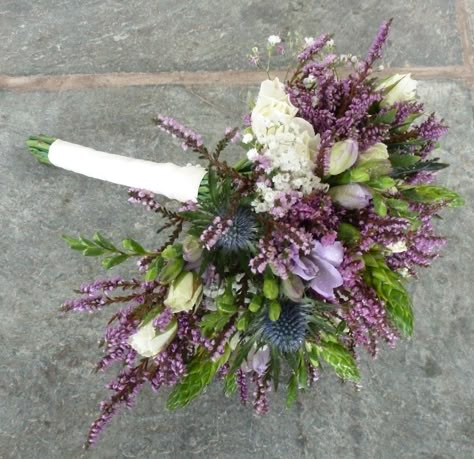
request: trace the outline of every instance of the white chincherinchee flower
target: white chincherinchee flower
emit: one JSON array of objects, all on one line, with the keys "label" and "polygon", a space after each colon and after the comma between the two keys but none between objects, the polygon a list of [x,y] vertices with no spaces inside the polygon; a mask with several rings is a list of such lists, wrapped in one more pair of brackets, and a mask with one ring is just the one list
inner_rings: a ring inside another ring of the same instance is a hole
[{"label": "white chincherinchee flower", "polygon": [[281,43],[281,38],[277,35],[272,35],[268,37],[268,43],[271,45],[275,45]]}]

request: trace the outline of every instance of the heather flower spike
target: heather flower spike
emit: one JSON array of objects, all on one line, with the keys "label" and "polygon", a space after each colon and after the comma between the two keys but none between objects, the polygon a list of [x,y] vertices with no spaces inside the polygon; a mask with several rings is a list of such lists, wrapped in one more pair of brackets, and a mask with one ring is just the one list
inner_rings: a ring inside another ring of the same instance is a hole
[{"label": "heather flower spike", "polygon": [[[166,236],[146,247],[134,240],[112,241],[98,232],[90,238],[63,236],[70,247],[88,256],[102,257],[102,268],[109,269],[126,262],[137,271],[131,279],[116,276],[81,285],[78,298],[64,302],[63,311],[112,314],[102,338],[104,354],[96,367],[102,372],[118,362],[119,374],[108,384],[112,396],[100,404],[100,413],[88,432],[87,445],[94,445],[105,426],[124,407],[131,407],[142,388],[148,385],[155,391],[171,385],[167,408],[183,408],[204,391],[216,377],[224,380],[225,393],[237,392],[241,402],[252,406],[259,415],[270,410],[268,392],[279,385],[282,365],[288,365],[287,404],[294,402],[299,388],[306,388],[332,368],[341,379],[356,382],[361,378],[356,359],[363,348],[375,357],[382,341],[393,347],[399,338],[412,335],[416,313],[405,285],[407,280],[436,259],[446,240],[437,233],[433,221],[443,208],[462,205],[462,198],[454,191],[435,184],[435,174],[447,165],[430,156],[447,128],[434,114],[426,116],[423,104],[416,99],[416,83],[409,74],[378,78],[374,66],[381,55],[392,22],[383,23],[365,58],[334,54],[334,42],[328,34],[306,38],[294,57],[295,72],[285,81],[266,75],[241,130],[227,128],[216,146],[208,147],[199,134],[166,115],[155,117],[156,127],[178,139],[187,157],[193,152],[207,167],[161,164],[100,152],[46,136],[33,136],[26,142],[31,152],[40,162],[130,187],[128,201],[164,219],[157,232]],[[271,58],[282,52],[282,38],[272,34],[261,48],[253,48],[250,59],[259,66],[265,49]],[[231,143],[240,145],[242,159],[232,166],[221,160],[221,153]],[[159,195],[182,202],[176,211],[168,208]]]}]

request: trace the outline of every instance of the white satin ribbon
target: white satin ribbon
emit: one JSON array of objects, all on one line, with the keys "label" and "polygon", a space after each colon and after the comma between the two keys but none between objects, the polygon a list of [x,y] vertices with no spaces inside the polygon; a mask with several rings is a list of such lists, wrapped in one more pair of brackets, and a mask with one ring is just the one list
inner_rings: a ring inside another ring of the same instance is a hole
[{"label": "white satin ribbon", "polygon": [[94,178],[134,188],[144,189],[182,202],[189,201],[196,201],[200,184],[206,172],[203,167],[190,165],[182,167],[171,163],[159,163],[107,153],[60,140],[56,140],[50,147],[48,155],[49,161],[55,166]]}]

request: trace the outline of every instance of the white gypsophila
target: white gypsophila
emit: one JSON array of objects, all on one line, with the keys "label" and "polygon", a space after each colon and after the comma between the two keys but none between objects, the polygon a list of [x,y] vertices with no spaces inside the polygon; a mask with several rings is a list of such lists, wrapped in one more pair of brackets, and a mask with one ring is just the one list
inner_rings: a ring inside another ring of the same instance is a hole
[{"label": "white gypsophila", "polygon": [[242,138],[242,142],[245,144],[249,144],[253,139],[253,135],[249,133],[245,133]]},{"label": "white gypsophila", "polygon": [[315,134],[313,127],[308,121],[296,116],[298,110],[291,103],[285,91],[284,85],[277,79],[262,82],[255,106],[252,112],[252,129],[258,141],[262,145],[260,153],[255,149],[250,150],[247,154],[249,161],[257,161],[262,154],[265,171],[271,178],[271,183],[257,184],[257,197],[253,203],[256,212],[267,212],[275,206],[275,202],[283,192],[300,192],[307,195],[316,189],[327,188],[313,172],[314,166],[313,159],[320,146],[320,136]]},{"label": "white gypsophila", "polygon": [[275,45],[281,43],[281,38],[277,35],[272,35],[268,37],[268,43],[271,45]]}]

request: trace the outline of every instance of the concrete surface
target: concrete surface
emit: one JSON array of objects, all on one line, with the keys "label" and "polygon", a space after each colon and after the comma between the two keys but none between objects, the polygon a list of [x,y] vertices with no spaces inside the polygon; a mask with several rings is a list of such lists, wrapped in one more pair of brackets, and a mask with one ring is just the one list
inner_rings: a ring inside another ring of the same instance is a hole
[{"label": "concrete surface", "polygon": [[80,283],[104,274],[96,262],[69,251],[59,238],[62,233],[91,235],[96,229],[112,237],[131,236],[152,245],[156,243],[153,229],[159,224],[154,217],[127,203],[125,189],[39,165],[26,153],[22,142],[31,133],[44,132],[97,148],[150,159],[189,162],[189,155],[151,125],[150,117],[157,112],[171,114],[202,133],[209,142],[216,141],[226,126],[238,125],[253,87],[227,86],[225,80],[215,87],[169,86],[80,89],[72,91],[0,91],[0,441],[0,459],[113,458],[198,458],[471,459],[474,455],[474,323],[472,289],[474,175],[471,49],[469,45],[465,1],[429,0],[407,6],[407,2],[345,1],[228,2],[74,1],[39,0],[35,2],[5,0],[0,3],[0,74],[19,75],[132,71],[247,69],[244,55],[255,40],[286,29],[303,29],[304,33],[335,31],[342,51],[366,47],[381,18],[393,15],[396,20],[386,62],[399,66],[460,66],[469,79],[441,79],[433,68],[431,79],[420,82],[420,97],[443,116],[452,129],[442,142],[442,158],[453,166],[440,174],[440,181],[462,192],[468,203],[460,212],[447,211],[438,227],[450,240],[442,258],[412,286],[417,320],[414,338],[393,350],[383,349],[378,360],[362,359],[363,387],[360,393],[325,374],[316,389],[302,396],[294,408],[286,412],[282,394],[273,394],[271,414],[260,419],[233,399],[226,399],[215,386],[186,410],[171,414],[164,410],[165,395],[143,391],[136,409],[114,419],[94,450],[84,452],[81,447],[100,400],[108,393],[102,386],[114,373],[96,375],[91,372],[100,355],[96,345],[109,315],[62,315],[57,307]]}]

